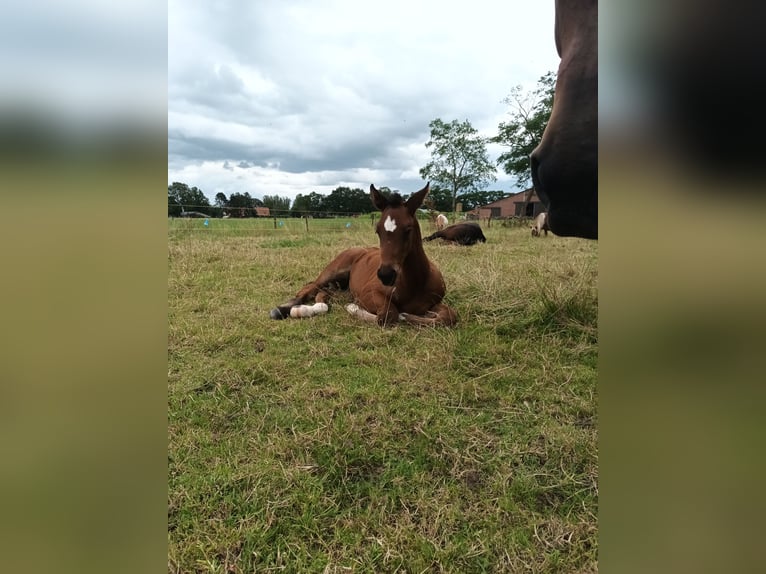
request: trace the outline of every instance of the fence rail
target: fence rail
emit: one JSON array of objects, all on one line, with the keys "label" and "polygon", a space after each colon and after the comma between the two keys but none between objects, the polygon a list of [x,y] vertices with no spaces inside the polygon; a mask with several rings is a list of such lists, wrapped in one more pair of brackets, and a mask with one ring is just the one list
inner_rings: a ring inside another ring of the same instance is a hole
[{"label": "fence rail", "polygon": [[[286,233],[293,234],[319,232],[339,232],[373,228],[379,216],[378,212],[360,215],[349,214],[333,217],[282,217],[278,216],[245,218],[188,217],[168,217],[168,230],[169,236],[180,234],[199,233],[222,235],[261,235],[277,233]],[[527,226],[532,218],[511,217],[503,219],[499,218],[486,218],[471,220],[486,228],[494,226],[512,227]],[[424,232],[435,228],[435,224],[426,214],[418,218]],[[461,220],[453,215],[448,217],[451,224]]]},{"label": "fence rail", "polygon": [[249,218],[168,218],[168,235],[195,233],[239,235],[285,233],[295,234],[300,233],[323,232],[342,232],[354,229],[371,229],[374,225],[378,214],[371,214],[367,216],[354,217],[316,218],[267,217]]}]

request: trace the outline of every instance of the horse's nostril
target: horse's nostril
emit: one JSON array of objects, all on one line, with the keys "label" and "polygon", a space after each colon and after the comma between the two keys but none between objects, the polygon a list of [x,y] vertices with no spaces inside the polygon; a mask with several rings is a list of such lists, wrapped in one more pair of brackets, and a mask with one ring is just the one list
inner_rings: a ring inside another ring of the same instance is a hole
[{"label": "horse's nostril", "polygon": [[380,281],[385,285],[389,286],[394,284],[396,279],[396,272],[393,268],[387,267],[378,269],[377,274]]}]

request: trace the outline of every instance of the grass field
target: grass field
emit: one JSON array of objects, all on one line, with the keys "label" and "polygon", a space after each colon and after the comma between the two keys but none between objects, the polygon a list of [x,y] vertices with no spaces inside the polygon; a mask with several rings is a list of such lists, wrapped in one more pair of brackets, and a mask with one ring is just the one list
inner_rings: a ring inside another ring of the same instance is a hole
[{"label": "grass field", "polygon": [[[530,236],[528,227],[483,226],[488,242],[467,248],[427,242],[426,253],[440,266],[447,284],[447,302],[457,310],[461,321],[452,329],[399,326],[385,330],[353,318],[338,304],[326,315],[310,319],[270,320],[268,311],[291,296],[343,248],[377,242],[368,217],[317,221],[285,220],[275,229],[271,220],[169,220],[168,461],[168,572],[458,572],[595,572],[597,568],[597,243],[580,239]],[[431,232],[430,223],[422,222],[423,235]]]}]

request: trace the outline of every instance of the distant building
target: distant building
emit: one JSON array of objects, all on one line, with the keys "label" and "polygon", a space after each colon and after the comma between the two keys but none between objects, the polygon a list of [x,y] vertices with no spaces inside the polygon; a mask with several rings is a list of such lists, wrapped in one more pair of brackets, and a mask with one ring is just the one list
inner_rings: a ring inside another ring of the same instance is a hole
[{"label": "distant building", "polygon": [[[477,219],[505,219],[511,217],[535,217],[541,212],[546,210],[533,188],[528,189],[499,200],[477,208],[469,212],[469,217]],[[524,207],[526,196],[531,190],[532,194],[526,206],[526,211]]]},{"label": "distant building", "polygon": [[[518,217],[535,217],[540,213],[546,211],[546,208],[535,192],[534,188],[528,188],[528,189],[518,194],[516,194],[514,204],[514,215]],[[523,212],[526,199],[525,197],[531,190],[531,195],[526,203],[526,213]]]},{"label": "distant building", "polygon": [[256,216],[261,217],[269,217],[270,215],[270,208],[268,207],[256,207],[255,210]]}]

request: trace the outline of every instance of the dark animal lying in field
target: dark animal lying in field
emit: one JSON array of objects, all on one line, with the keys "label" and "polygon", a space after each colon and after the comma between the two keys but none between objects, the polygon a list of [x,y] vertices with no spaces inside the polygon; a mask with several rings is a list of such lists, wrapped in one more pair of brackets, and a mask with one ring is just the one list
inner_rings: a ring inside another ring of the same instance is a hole
[{"label": "dark animal lying in field", "polygon": [[531,228],[531,236],[540,236],[542,231],[544,231],[547,237],[549,229],[546,212],[541,212],[535,219]]},{"label": "dark animal lying in field", "polygon": [[472,245],[478,242],[486,242],[486,239],[479,225],[475,223],[458,223],[438,231],[423,240],[430,241],[434,239],[440,238],[446,241],[453,242],[462,245]]}]

